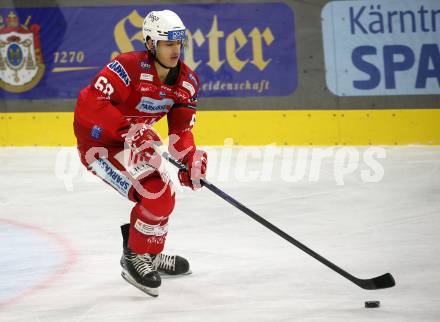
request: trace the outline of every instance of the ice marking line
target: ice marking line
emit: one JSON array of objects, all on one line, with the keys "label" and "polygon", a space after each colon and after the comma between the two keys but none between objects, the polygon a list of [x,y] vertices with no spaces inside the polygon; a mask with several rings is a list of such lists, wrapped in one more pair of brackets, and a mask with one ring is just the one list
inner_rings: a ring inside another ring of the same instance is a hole
[{"label": "ice marking line", "polygon": [[65,274],[69,271],[76,261],[77,255],[75,250],[68,240],[61,236],[53,232],[44,229],[40,227],[28,224],[9,219],[4,219],[0,218],[0,227],[3,225],[7,225],[14,226],[22,230],[26,230],[30,231],[35,235],[45,238],[46,240],[55,242],[64,253],[64,259],[59,263],[56,266],[50,274],[40,281],[28,288],[4,300],[0,300],[0,309],[7,305],[13,304],[24,298],[52,285]]}]

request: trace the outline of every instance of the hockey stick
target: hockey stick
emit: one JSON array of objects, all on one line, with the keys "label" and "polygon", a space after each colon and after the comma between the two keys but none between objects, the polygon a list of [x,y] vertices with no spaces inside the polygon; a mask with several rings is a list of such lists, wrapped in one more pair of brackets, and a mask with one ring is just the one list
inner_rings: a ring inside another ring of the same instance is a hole
[{"label": "hockey stick", "polygon": [[[369,279],[361,279],[354,276],[339,267],[303,244],[283,231],[248,208],[232,197],[204,179],[201,180],[201,185],[205,187],[258,222],[287,241],[299,248],[334,271],[346,278],[363,289],[371,290],[389,288],[395,286],[395,281],[392,275],[389,273]],[[168,161],[181,170],[187,170],[186,166],[171,157],[168,153],[165,152],[161,155]]]}]

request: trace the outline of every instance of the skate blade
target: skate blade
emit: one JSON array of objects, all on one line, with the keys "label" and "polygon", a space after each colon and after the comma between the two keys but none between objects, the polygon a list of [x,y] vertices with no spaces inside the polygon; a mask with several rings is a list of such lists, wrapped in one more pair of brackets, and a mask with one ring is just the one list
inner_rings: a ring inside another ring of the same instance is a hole
[{"label": "skate blade", "polygon": [[162,279],[172,279],[181,277],[189,275],[193,274],[192,273],[192,271],[190,270],[187,272],[181,274],[173,275],[172,274],[168,274],[159,270],[158,271]]},{"label": "skate blade", "polygon": [[121,275],[126,281],[140,290],[145,293],[153,297],[157,297],[159,295],[159,291],[158,288],[150,288],[142,285],[136,282],[124,268],[121,273]]}]

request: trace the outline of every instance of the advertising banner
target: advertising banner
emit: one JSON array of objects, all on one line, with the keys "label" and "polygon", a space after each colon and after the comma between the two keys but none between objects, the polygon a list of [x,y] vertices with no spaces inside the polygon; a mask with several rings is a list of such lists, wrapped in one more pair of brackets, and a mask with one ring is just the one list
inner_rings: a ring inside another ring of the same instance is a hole
[{"label": "advertising banner", "polygon": [[288,96],[297,88],[297,73],[294,14],[288,5],[281,3],[230,4],[195,4],[128,6],[82,7],[10,8],[0,9],[0,97],[10,99],[69,99],[76,98],[81,88],[89,84],[95,74],[119,53],[144,49],[142,38],[142,24],[145,16],[149,11],[168,9],[175,11],[182,19],[188,30],[188,46],[185,51],[184,61],[200,76],[202,82],[200,96],[212,97]]},{"label": "advertising banner", "polygon": [[327,87],[336,95],[341,96],[413,95],[440,94],[440,0],[390,0],[386,1],[372,0],[362,0],[360,1],[331,1],[323,9],[321,15],[325,56],[326,76]]}]

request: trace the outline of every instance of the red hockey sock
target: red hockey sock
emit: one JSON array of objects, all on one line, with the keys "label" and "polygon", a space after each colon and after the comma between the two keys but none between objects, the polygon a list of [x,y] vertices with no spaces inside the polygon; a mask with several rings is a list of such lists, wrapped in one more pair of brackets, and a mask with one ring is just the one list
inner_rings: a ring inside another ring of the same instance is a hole
[{"label": "red hockey sock", "polygon": [[[129,238],[128,243],[129,248],[136,253],[141,254],[147,253],[154,254],[158,254],[163,250],[168,230],[168,218],[172,211],[175,203],[174,194],[171,190],[169,185],[158,198],[153,199],[143,198],[136,204],[131,213]],[[142,183],[150,191],[161,191],[166,184],[159,178],[155,178]]]}]

